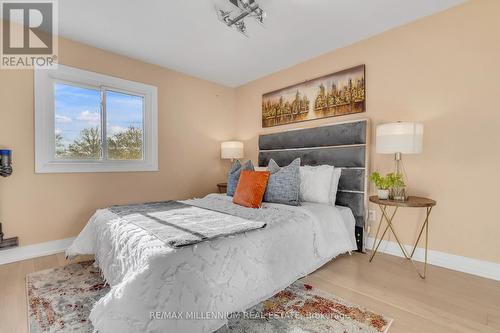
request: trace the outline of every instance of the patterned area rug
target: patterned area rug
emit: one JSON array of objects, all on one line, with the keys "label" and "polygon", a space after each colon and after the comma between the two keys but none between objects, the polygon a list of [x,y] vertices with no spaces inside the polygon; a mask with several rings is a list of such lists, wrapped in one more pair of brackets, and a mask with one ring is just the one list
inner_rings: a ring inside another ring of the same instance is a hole
[{"label": "patterned area rug", "polygon": [[[311,286],[296,282],[291,286],[245,312],[230,314],[228,324],[220,329],[216,333],[361,333],[386,333],[393,320],[346,302]],[[88,317],[94,303],[109,291],[109,286],[102,280],[98,268],[94,267],[92,260],[34,273],[27,275],[27,289],[29,312],[29,325],[31,333],[63,333],[67,332],[92,333],[93,329]]]},{"label": "patterned area rug", "polygon": [[109,286],[105,284],[100,275],[99,269],[93,266],[93,261],[86,261],[58,268],[45,270],[27,275],[27,286],[29,321],[30,333],[54,333],[71,332],[92,333],[93,328],[88,318],[94,303],[109,291]]}]

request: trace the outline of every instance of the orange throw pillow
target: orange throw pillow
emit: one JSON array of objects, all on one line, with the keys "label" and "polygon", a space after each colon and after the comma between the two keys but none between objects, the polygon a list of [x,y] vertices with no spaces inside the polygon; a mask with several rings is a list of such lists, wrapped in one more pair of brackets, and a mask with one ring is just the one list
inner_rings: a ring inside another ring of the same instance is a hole
[{"label": "orange throw pillow", "polygon": [[267,185],[270,174],[270,172],[266,171],[256,171],[242,170],[240,177],[235,193],[233,197],[233,203],[246,207],[253,208],[259,208],[263,199],[264,194],[266,190]]}]

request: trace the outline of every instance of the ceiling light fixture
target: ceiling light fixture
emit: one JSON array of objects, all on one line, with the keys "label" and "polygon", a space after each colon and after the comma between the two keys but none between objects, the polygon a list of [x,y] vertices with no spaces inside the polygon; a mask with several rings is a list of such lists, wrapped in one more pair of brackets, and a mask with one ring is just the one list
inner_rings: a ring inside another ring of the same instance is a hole
[{"label": "ceiling light fixture", "polygon": [[232,11],[230,10],[228,11],[217,8],[216,9],[219,20],[225,24],[230,27],[235,27],[237,31],[248,37],[246,25],[244,19],[248,17],[252,17],[259,23],[263,24],[266,16],[266,14],[262,8],[253,0],[228,0],[232,5],[236,7],[238,11],[237,14],[231,17]]}]

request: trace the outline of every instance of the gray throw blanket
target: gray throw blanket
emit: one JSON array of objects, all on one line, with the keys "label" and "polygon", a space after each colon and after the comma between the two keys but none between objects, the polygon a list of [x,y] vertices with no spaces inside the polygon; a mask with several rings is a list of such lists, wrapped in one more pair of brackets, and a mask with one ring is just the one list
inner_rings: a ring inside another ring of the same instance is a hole
[{"label": "gray throw blanket", "polygon": [[266,227],[266,223],[249,220],[235,216],[220,212],[193,206],[175,201],[165,201],[130,205],[112,206],[107,209],[116,214],[125,220],[142,228],[151,234],[157,237],[172,247],[177,248],[198,243],[204,241],[237,234]]}]

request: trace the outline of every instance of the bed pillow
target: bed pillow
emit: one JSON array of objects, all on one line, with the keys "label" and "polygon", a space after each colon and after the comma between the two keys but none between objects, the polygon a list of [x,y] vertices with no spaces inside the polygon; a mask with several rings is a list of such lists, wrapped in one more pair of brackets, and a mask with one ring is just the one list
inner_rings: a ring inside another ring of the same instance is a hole
[{"label": "bed pillow", "polygon": [[300,179],[300,165],[301,161],[298,157],[287,166],[283,167],[279,167],[277,163],[272,159],[270,161],[267,168],[270,173],[266,191],[264,197],[264,201],[269,202],[297,206],[299,205]]},{"label": "bed pillow", "polygon": [[340,168],[336,168],[335,166],[333,173],[331,187],[330,191],[330,195],[331,199],[330,202],[332,206],[335,206],[337,193],[338,189],[339,182],[341,175],[342,169]]},{"label": "bed pillow", "polygon": [[270,173],[267,171],[255,171],[243,170],[240,175],[239,180],[233,199],[233,203],[246,207],[253,208],[259,208],[262,202],[263,197],[265,192],[269,177]]},{"label": "bed pillow", "polygon": [[300,201],[307,202],[313,202],[318,203],[331,204],[332,199],[331,192],[332,183],[334,171],[334,166],[322,165],[320,166],[304,166],[300,167],[300,191],[299,193]]},{"label": "bed pillow", "polygon": [[235,192],[240,176],[241,171],[244,170],[249,170],[253,171],[254,169],[253,164],[251,160],[247,161],[243,166],[237,159],[236,161],[231,168],[228,175],[227,184],[227,192],[226,192],[228,196],[233,196]]}]

